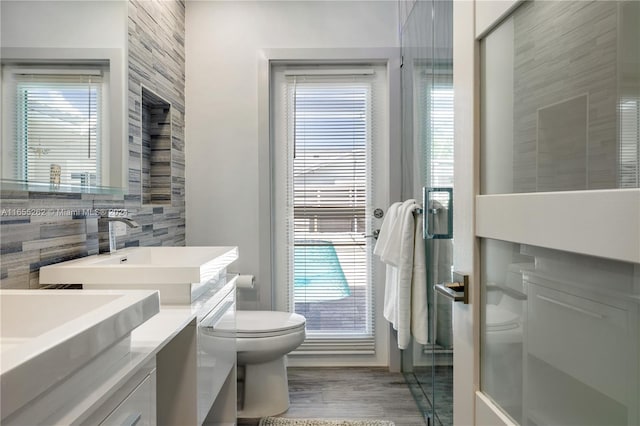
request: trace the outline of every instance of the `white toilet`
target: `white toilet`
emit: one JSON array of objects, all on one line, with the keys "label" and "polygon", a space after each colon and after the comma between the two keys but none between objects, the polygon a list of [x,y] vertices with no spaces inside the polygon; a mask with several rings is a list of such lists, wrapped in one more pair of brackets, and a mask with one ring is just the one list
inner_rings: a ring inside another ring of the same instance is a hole
[{"label": "white toilet", "polygon": [[239,418],[255,418],[280,414],[287,410],[289,406],[289,397],[286,364],[286,355],[298,347],[305,340],[305,318],[301,315],[293,313],[272,311],[236,311],[236,330],[237,358],[238,366],[244,367],[244,388],[242,398],[243,403],[242,408],[238,413]]}]

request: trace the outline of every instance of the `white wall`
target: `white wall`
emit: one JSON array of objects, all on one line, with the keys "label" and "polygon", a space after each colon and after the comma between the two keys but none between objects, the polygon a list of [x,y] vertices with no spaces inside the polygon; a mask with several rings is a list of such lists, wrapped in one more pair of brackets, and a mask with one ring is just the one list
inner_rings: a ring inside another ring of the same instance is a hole
[{"label": "white wall", "polygon": [[121,0],[86,1],[12,1],[2,0],[1,5],[1,39],[3,47],[58,48],[125,48],[127,44],[127,1]]},{"label": "white wall", "polygon": [[[259,275],[259,206],[259,168],[265,166],[259,164],[258,123],[258,92],[259,54],[261,49],[288,48],[366,48],[399,47],[397,1],[290,1],[224,2],[187,1],[186,10],[186,173],[187,245],[239,245],[240,259],[235,268],[240,272],[256,275],[258,287],[262,281]],[[270,308],[269,301],[265,301],[244,306]],[[258,294],[243,293],[245,301]]]}]

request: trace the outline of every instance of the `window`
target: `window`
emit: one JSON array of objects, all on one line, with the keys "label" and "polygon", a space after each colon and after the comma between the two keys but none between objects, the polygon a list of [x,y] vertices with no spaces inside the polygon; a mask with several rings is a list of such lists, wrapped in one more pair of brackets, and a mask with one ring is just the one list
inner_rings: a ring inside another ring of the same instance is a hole
[{"label": "window", "polygon": [[619,188],[633,188],[640,187],[640,104],[640,100],[636,99],[628,99],[622,98],[619,107],[620,127],[619,131],[620,135],[619,162]]},{"label": "window", "polygon": [[377,85],[385,80],[370,67],[346,70],[333,68],[325,70],[319,69],[308,70],[286,69],[276,73],[276,86],[279,97],[275,106],[276,160],[275,187],[277,204],[276,209],[276,282],[283,282],[277,307],[299,313],[307,317],[307,340],[298,352],[314,354],[327,353],[374,354],[375,330],[373,309],[374,299],[371,250],[374,242],[364,236],[371,232],[372,190],[374,183],[372,168],[375,142],[378,132],[375,119]]},{"label": "window", "polygon": [[[423,117],[420,126],[419,136],[421,141],[419,145],[424,147],[422,163],[424,167],[422,181],[429,182],[429,186],[436,187],[453,187],[454,147],[454,91],[451,70],[437,72],[424,70],[419,73],[420,77],[419,83],[420,93],[418,111],[418,117]],[[442,202],[447,202],[447,196],[443,193],[435,193],[434,198]]]},{"label": "window", "polygon": [[[420,64],[416,67],[417,71],[415,84],[418,90],[415,108],[419,120],[417,124],[417,147],[421,155],[420,181],[426,186],[440,188],[453,188],[454,174],[454,94],[451,63],[442,63],[435,65]],[[441,357],[451,353],[453,342],[451,323],[451,304],[445,299],[439,298],[429,290],[429,310],[434,313],[434,327],[431,338],[433,342],[414,351],[414,365],[421,363],[429,363],[434,349]],[[452,270],[450,254],[443,254],[442,250],[451,250],[452,245],[441,240],[432,240],[427,243],[427,249],[431,252],[438,249],[441,257],[431,256],[432,265],[428,267],[429,281],[435,283],[450,279]],[[449,203],[449,195],[443,191],[433,192],[430,198],[444,207]],[[431,219],[434,215],[426,215],[426,219]],[[439,208],[435,204],[429,208]],[[428,226],[434,226],[431,221]]]},{"label": "window", "polygon": [[365,231],[365,218],[367,187],[367,154],[369,142],[369,84],[357,82],[310,82],[293,76],[288,85],[289,104],[293,131],[293,212],[294,276],[293,297],[294,311],[308,317],[307,329],[310,334],[368,334],[368,279]]},{"label": "window", "polygon": [[12,103],[13,140],[15,153],[11,158],[14,164],[2,164],[12,170],[11,174],[15,180],[78,186],[101,186],[101,161],[105,128],[103,115],[105,96],[102,69],[48,68],[28,66],[19,68],[9,67],[5,70],[5,78],[11,79]]}]

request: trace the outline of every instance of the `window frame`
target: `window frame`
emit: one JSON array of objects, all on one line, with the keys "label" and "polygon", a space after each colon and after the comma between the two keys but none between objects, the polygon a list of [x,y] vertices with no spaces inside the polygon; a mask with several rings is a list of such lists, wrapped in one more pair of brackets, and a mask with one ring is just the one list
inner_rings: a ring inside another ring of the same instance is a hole
[{"label": "window frame", "polygon": [[[77,75],[79,80],[84,77],[95,75],[100,79],[99,102],[96,103],[97,122],[96,143],[96,157],[95,166],[96,170],[95,183],[84,184],[71,182],[63,182],[61,186],[100,186],[103,181],[108,181],[109,149],[108,145],[110,129],[108,118],[109,92],[109,70],[107,64],[30,64],[24,65],[12,64],[2,66],[3,82],[3,92],[6,97],[3,119],[4,123],[3,127],[10,129],[11,134],[8,139],[3,140],[3,144],[11,143],[15,149],[16,156],[3,156],[3,169],[6,167],[13,168],[13,178],[18,181],[40,182],[36,179],[30,179],[28,167],[25,169],[16,164],[11,167],[8,162],[29,164],[28,154],[22,146],[25,142],[22,130],[18,128],[18,114],[22,112],[24,107],[18,106],[20,86],[27,81],[17,76],[28,75],[39,79],[38,83],[47,84],[46,80],[63,79],[68,76],[70,80]],[[61,82],[51,81],[52,88]],[[80,81],[69,81],[73,84],[82,84]],[[6,168],[3,172],[3,177],[7,176]],[[3,150],[8,146],[3,145]]]},{"label": "window frame", "polygon": [[[304,210],[311,209],[316,212],[316,224],[324,203],[318,199],[319,205],[301,205],[299,197],[296,191],[296,181],[295,174],[300,166],[296,164],[296,156],[308,149],[297,140],[301,135],[297,129],[299,102],[296,97],[300,88],[308,93],[317,90],[319,96],[325,90],[346,90],[360,91],[361,95],[358,100],[364,104],[365,112],[364,132],[361,136],[365,146],[365,156],[360,159],[364,162],[365,172],[363,188],[356,188],[356,182],[348,188],[357,190],[362,189],[368,198],[372,192],[372,164],[371,157],[373,153],[372,140],[374,136],[372,130],[373,108],[372,104],[373,90],[373,83],[367,69],[357,70],[345,70],[346,75],[332,73],[331,67],[323,74],[317,73],[318,78],[290,77],[285,70],[285,83],[287,94],[287,111],[286,116],[281,118],[286,119],[288,130],[288,144],[293,147],[293,158],[289,159],[293,174],[290,178],[292,187],[289,196],[294,206],[288,210],[294,216],[289,218],[291,231],[288,237],[294,239],[287,242],[288,247],[298,248],[308,245],[298,242],[298,238],[308,239],[319,238],[299,229],[299,225],[296,221],[297,216],[296,211],[301,208]],[[375,324],[373,308],[375,300],[375,295],[371,285],[367,285],[364,301],[366,311],[364,327],[366,331],[358,332],[354,330],[341,332],[336,330],[332,331],[324,329],[315,331],[308,328],[307,333],[308,338],[315,340],[326,338],[331,339],[371,339],[375,333]],[[357,228],[347,232],[333,232],[342,236],[335,235],[333,243],[334,251],[341,252],[340,240],[346,238],[346,234],[370,233],[372,228],[371,220],[367,221],[366,216],[369,200],[365,198],[365,202],[361,208],[361,212],[364,217],[364,223]],[[363,237],[360,245],[364,247],[367,267],[364,271],[364,283],[373,284],[371,253],[366,253],[367,242]],[[295,312],[298,295],[295,284],[288,287],[289,293],[287,299],[288,310]],[[339,206],[335,200],[336,206],[347,210],[340,217],[344,219],[356,219],[360,216],[355,210],[347,211],[354,206],[345,205]],[[341,269],[348,270],[357,268],[356,264],[352,262],[344,263],[340,261]],[[293,283],[295,283],[295,268],[298,261],[294,255],[292,264],[294,271],[289,270],[289,277],[293,277]],[[307,136],[319,136],[324,132],[315,132],[311,130]],[[305,264],[305,270],[312,274],[313,266]],[[340,165],[329,162],[328,166],[340,167],[340,171],[344,171]],[[323,234],[327,231],[318,231],[314,234]],[[330,135],[332,141],[336,140],[335,135]],[[340,192],[348,193],[349,189],[344,189]],[[300,139],[306,139],[307,132]],[[307,189],[306,180],[302,185]],[[331,297],[327,292],[324,297]],[[340,144],[345,142],[340,138]],[[335,215],[331,220],[336,220]]]},{"label": "window frame", "polygon": [[2,47],[0,51],[2,67],[11,66],[36,66],[51,65],[62,66],[66,65],[91,67],[96,66],[105,67],[104,80],[107,84],[105,91],[109,98],[108,107],[103,110],[109,133],[103,144],[103,180],[100,186],[85,187],[62,185],[58,188],[52,188],[49,182],[29,182],[17,181],[7,176],[5,166],[10,154],[5,142],[12,141],[13,124],[11,114],[6,114],[10,109],[10,103],[13,99],[7,88],[7,82],[2,71],[2,141],[0,146],[2,157],[0,172],[3,188],[15,190],[64,192],[71,193],[75,192],[122,195],[129,191],[129,155],[127,73],[126,48],[52,48]]},{"label": "window frame", "polygon": [[[364,363],[370,365],[387,365],[389,340],[388,330],[382,318],[382,307],[372,302],[372,322],[377,325],[370,336],[345,340],[340,337],[330,336],[308,340],[291,358],[299,360],[298,365],[347,365],[351,363]],[[393,112],[389,106],[390,89],[389,82],[390,65],[388,60],[370,60],[352,61],[305,61],[301,63],[297,61],[276,61],[269,63],[270,97],[270,157],[274,162],[277,149],[274,145],[274,135],[278,132],[273,118],[278,114],[274,98],[280,96],[275,79],[275,69],[286,66],[304,65],[308,69],[316,69],[320,66],[341,66],[346,69],[373,68],[381,70],[377,75],[379,87],[380,101],[377,114],[377,123],[382,123],[379,132],[379,137],[384,145],[388,143],[391,123],[389,117]],[[376,206],[386,207],[388,201],[389,152],[393,145],[389,145],[380,152],[380,158],[374,161],[381,172],[376,174],[375,179],[383,183],[385,189],[377,190]],[[282,196],[277,194],[279,183],[273,162],[270,167],[276,189],[270,189],[271,220],[274,225],[271,229],[269,241],[275,242],[279,234],[275,210]],[[282,296],[281,286],[273,285],[272,292],[272,302],[275,309],[285,309],[283,302],[286,298]],[[377,295],[382,295],[384,290],[383,280],[375,278],[371,281]],[[372,262],[375,277],[384,276],[384,269],[376,262]],[[272,282],[278,282],[279,276],[274,265]],[[271,260],[277,265],[276,256],[271,249]],[[381,220],[376,220],[376,228],[380,226]],[[370,205],[367,210],[373,211]],[[328,362],[329,355],[333,358]]]},{"label": "window frame", "polygon": [[[400,70],[401,60],[401,51],[399,47],[375,47],[371,48],[286,48],[262,49],[258,51],[258,174],[259,178],[257,206],[258,246],[254,249],[259,285],[249,299],[241,300],[239,305],[241,309],[275,309],[275,293],[276,281],[273,268],[274,206],[275,198],[272,186],[273,164],[273,127],[271,121],[273,110],[272,85],[273,67],[283,64],[312,64],[321,63],[344,64],[378,64],[386,67],[385,93],[386,97],[384,118],[386,122],[383,134],[387,144],[378,160],[380,173],[377,198],[381,207],[386,208],[392,201],[400,198],[401,188],[401,144],[389,142],[400,140],[401,134]],[[345,366],[350,365],[389,366],[398,372],[400,368],[400,353],[391,343],[390,326],[376,329],[376,354],[372,356],[357,355],[289,357],[290,366]],[[382,322],[382,307],[376,307],[376,318]],[[377,288],[383,295],[384,286]],[[384,274],[384,269],[380,266],[379,274]]]}]

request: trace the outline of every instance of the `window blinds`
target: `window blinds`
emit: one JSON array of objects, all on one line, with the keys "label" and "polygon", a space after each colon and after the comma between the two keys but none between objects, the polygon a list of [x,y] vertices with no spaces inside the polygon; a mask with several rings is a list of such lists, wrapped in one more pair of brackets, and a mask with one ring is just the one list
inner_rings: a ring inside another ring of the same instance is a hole
[{"label": "window blinds", "polygon": [[636,99],[626,99],[622,98],[619,107],[620,122],[619,169],[619,188],[636,188],[640,186],[640,101]]},{"label": "window blinds", "polygon": [[102,75],[71,74],[16,73],[14,77],[16,82],[15,137],[17,153],[16,178],[39,182],[53,182],[53,170],[59,168],[61,185],[100,185],[100,152],[102,127]]},{"label": "window blinds", "polygon": [[[418,94],[416,109],[418,119],[419,138],[418,142],[422,161],[421,178],[425,185],[433,187],[454,187],[454,93],[451,66],[443,64],[439,66],[424,66],[417,75],[419,79],[416,83]],[[437,357],[447,358],[451,352],[450,345],[446,333],[441,333],[436,344],[432,343],[422,346],[422,354],[430,355],[435,352]],[[434,192],[431,198],[445,205],[448,201],[448,195],[443,192]],[[440,329],[442,325],[448,330],[446,322],[441,320],[435,325]]]},{"label": "window blinds", "polygon": [[[453,187],[454,175],[454,93],[452,77],[451,73],[430,73],[423,71],[420,75],[419,87],[420,91],[418,111],[421,118],[420,129],[420,144],[423,154],[423,182],[432,187]],[[433,198],[446,204],[448,196],[443,193],[435,193]]]},{"label": "window blinds", "polygon": [[317,353],[335,352],[352,353],[373,352],[374,332],[369,241],[363,236],[371,227],[367,218],[368,197],[372,183],[370,168],[372,122],[372,85],[369,76],[310,76],[288,75],[286,79],[287,129],[289,164],[289,223],[288,227],[290,284],[289,307],[306,317],[308,340],[298,352]]}]

